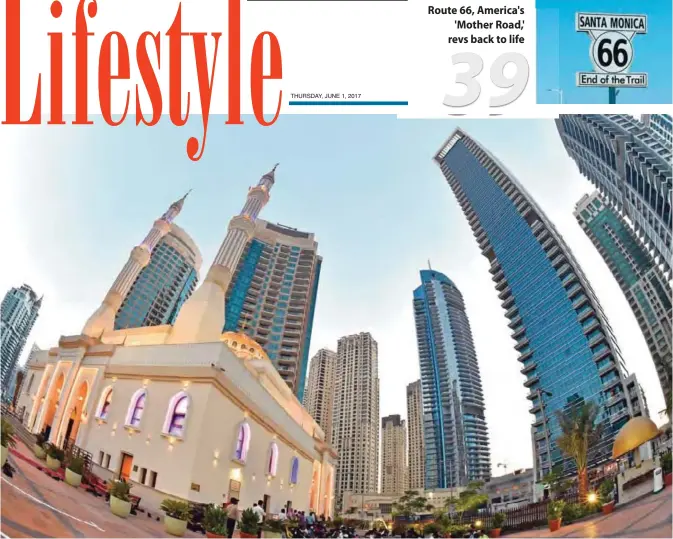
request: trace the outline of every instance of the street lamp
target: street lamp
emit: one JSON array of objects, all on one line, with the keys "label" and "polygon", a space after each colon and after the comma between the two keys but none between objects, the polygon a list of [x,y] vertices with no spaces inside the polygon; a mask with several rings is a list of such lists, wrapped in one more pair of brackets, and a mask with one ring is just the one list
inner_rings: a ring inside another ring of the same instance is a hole
[{"label": "street lamp", "polygon": [[546,91],[558,94],[559,98],[559,104],[563,104],[563,90],[558,88],[548,88],[550,89],[546,89]]},{"label": "street lamp", "polygon": [[541,409],[543,425],[545,436],[546,445],[548,461],[549,470],[551,471],[551,453],[549,439],[549,430],[547,425],[547,421],[545,411],[545,405],[542,398],[543,394],[551,398],[554,395],[550,392],[538,387],[536,392]]},{"label": "street lamp", "polygon": [[505,474],[507,474],[508,463],[498,463],[497,465],[498,469],[499,467],[503,467],[505,471]]}]

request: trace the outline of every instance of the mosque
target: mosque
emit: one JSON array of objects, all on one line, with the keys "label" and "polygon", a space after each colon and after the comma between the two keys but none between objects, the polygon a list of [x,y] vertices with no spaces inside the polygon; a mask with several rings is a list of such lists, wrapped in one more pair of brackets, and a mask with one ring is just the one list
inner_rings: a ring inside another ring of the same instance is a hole
[{"label": "mosque", "polygon": [[80,335],[62,336],[56,347],[31,353],[17,409],[24,409],[24,422],[32,433],[47,432],[49,441],[57,445],[74,444],[92,455],[93,471],[102,478],[123,477],[132,483],[131,493],[141,497],[143,506],[156,510],[165,497],[204,503],[222,503],[236,496],[245,508],[262,499],[269,513],[278,513],[284,506],[333,517],[335,451],[325,442],[325,434],[279,375],[261,346],[244,333],[224,332],[225,293],[241,255],[254,229],[256,218],[269,199],[276,173],[276,166],[249,189],[244,209],[230,221],[227,233],[204,280],[184,304],[173,325],[114,330],[115,315],[142,269],[149,263],[154,247],[173,228],[187,195],[174,203],[155,223],[143,242],[135,248],[98,309],[89,317]]}]

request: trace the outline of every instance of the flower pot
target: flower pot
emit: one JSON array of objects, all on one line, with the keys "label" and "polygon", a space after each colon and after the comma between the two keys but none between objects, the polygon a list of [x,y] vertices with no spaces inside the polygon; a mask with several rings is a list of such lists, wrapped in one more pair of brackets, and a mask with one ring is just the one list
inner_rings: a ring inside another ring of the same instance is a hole
[{"label": "flower pot", "polygon": [[602,507],[602,513],[605,514],[609,514],[613,512],[615,504],[614,500],[611,501],[603,504]]},{"label": "flower pot", "polygon": [[47,467],[52,470],[56,471],[56,470],[60,469],[62,463],[58,460],[53,458],[48,455],[47,455],[46,459]]},{"label": "flower pot", "polygon": [[561,518],[557,519],[549,519],[548,523],[549,525],[549,530],[552,532],[557,531],[561,526]]},{"label": "flower pot", "polygon": [[664,484],[667,486],[671,486],[673,482],[673,473],[669,473],[665,475],[664,476]]},{"label": "flower pot", "polygon": [[267,538],[281,538],[282,536],[283,535],[279,532],[271,531],[263,531],[262,536],[262,537]]},{"label": "flower pot", "polygon": [[8,455],[8,448],[4,446],[0,446],[0,456],[1,462],[0,467],[4,466],[6,462]]},{"label": "flower pot", "polygon": [[217,534],[206,531],[206,537],[210,539],[219,538],[224,538],[227,536],[223,535],[217,535]]},{"label": "flower pot", "polygon": [[253,539],[257,537],[257,535],[256,534],[252,534],[246,533],[242,531],[239,531],[240,537],[243,538],[249,538]]},{"label": "flower pot", "polygon": [[82,479],[82,475],[78,474],[67,468],[66,467],[65,476],[65,482],[71,486],[76,487],[80,486]]},{"label": "flower pot", "polygon": [[186,531],[187,525],[187,521],[164,515],[164,525],[166,532],[172,535],[180,537],[184,535]]},{"label": "flower pot", "polygon": [[130,513],[132,505],[130,501],[125,501],[110,495],[110,508],[112,513],[117,516],[123,518],[127,518]]},{"label": "flower pot", "polygon": [[501,528],[492,528],[489,533],[489,537],[493,538],[497,538],[500,537],[501,532]]},{"label": "flower pot", "polygon": [[34,444],[33,447],[33,451],[35,455],[38,459],[43,460],[46,458],[46,453],[43,447],[38,444]]}]

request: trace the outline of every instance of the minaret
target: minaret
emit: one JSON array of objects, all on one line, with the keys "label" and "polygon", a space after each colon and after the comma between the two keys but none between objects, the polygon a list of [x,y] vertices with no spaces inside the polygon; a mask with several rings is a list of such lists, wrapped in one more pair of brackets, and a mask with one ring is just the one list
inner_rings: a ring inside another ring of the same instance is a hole
[{"label": "minaret", "polygon": [[85,324],[82,334],[92,337],[99,338],[104,332],[113,330],[115,316],[123,301],[142,269],[149,263],[152,251],[157,244],[170,230],[172,221],[178,216],[189,193],[188,191],[182,198],[174,202],[162,216],[155,221],[152,228],[141,244],[137,246],[132,250],[129,258],[108,292],[100,307],[94,312]]},{"label": "minaret", "polygon": [[262,177],[256,186],[249,189],[246,202],[240,214],[232,218],[225,238],[203,282],[181,308],[168,341],[169,343],[214,342],[219,340],[225,320],[225,296],[235,270],[247,243],[254,233],[255,222],[260,212],[269,200],[271,187],[274,186],[277,163],[273,169]]}]

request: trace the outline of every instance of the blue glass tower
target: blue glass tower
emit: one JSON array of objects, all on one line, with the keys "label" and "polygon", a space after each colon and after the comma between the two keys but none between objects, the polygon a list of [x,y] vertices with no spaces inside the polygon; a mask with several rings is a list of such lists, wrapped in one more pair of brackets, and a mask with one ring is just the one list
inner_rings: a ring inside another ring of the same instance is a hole
[{"label": "blue glass tower", "polygon": [[249,240],[240,259],[227,293],[224,331],[243,331],[257,341],[264,349],[281,376],[302,402],[307,371],[310,343],[322,258],[317,255],[317,244],[313,234],[257,219],[253,238]]},{"label": "blue glass tower", "polygon": [[198,273],[201,263],[201,256],[196,246],[186,232],[173,223],[170,232],[160,240],[153,251],[148,265],[141,270],[116,315],[114,329],[118,329],[173,324],[181,307],[195,289],[198,281]]},{"label": "blue glass tower", "polygon": [[420,274],[422,284],[414,290],[413,301],[420,364],[424,419],[425,463],[425,489],[465,486],[471,481],[487,481],[490,477],[490,454],[480,373],[470,327],[461,293],[452,281],[440,272],[423,269]]},{"label": "blue glass tower", "polygon": [[511,173],[481,146],[461,130],[456,130],[434,157],[455,195],[485,256],[491,264],[490,270],[512,332],[525,380],[533,417],[534,465],[538,480],[555,465],[562,462],[568,472],[573,466],[569,459],[564,459],[555,441],[560,431],[555,412],[580,401],[593,401],[600,406],[600,419],[606,427],[603,440],[590,450],[590,461],[594,465],[609,458],[615,433],[633,414],[624,381],[626,370],[611,328],[592,289],[572,253],[547,217]]}]

